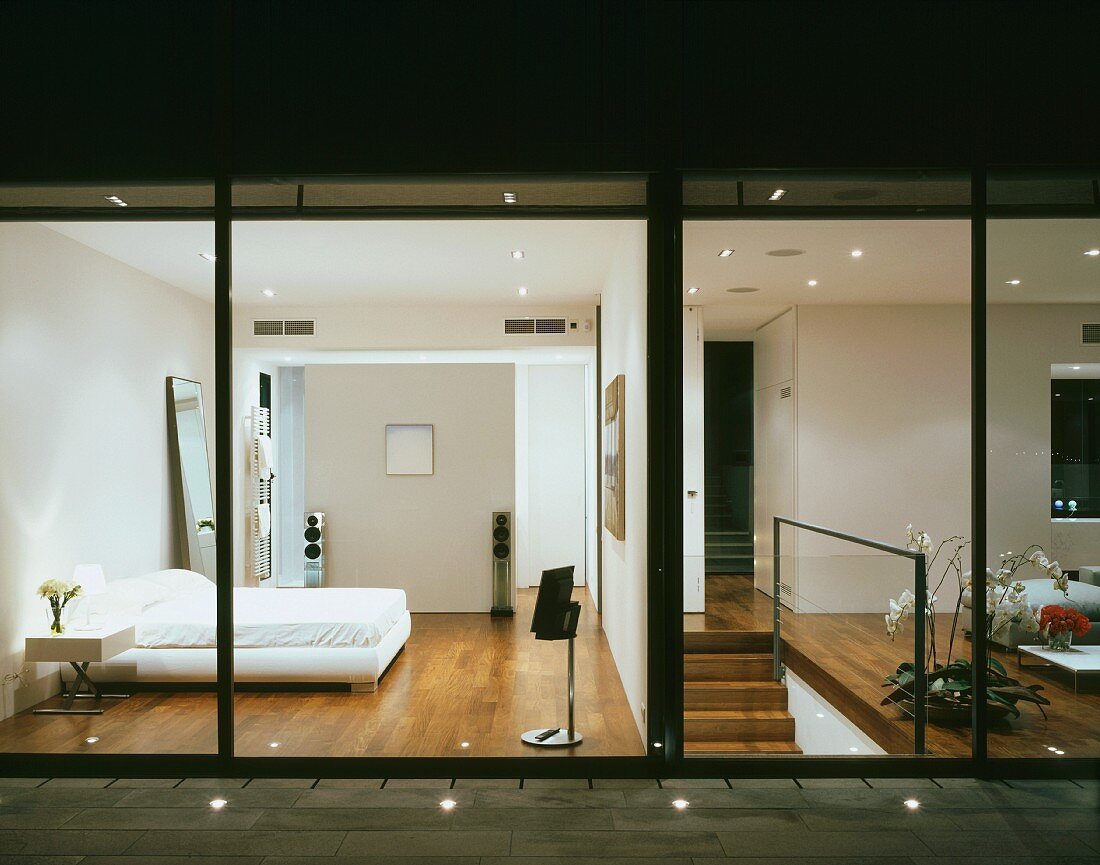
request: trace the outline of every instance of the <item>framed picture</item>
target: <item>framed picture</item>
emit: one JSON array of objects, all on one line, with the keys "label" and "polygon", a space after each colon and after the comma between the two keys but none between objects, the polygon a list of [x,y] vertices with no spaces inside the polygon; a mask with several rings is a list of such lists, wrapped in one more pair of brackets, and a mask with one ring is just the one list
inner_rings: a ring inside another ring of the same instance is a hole
[{"label": "framed picture", "polygon": [[434,471],[434,426],[430,424],[395,424],[386,426],[386,463],[388,475],[432,475]]},{"label": "framed picture", "polygon": [[605,387],[602,459],[602,470],[604,494],[604,526],[618,540],[625,540],[625,376],[620,374]]}]

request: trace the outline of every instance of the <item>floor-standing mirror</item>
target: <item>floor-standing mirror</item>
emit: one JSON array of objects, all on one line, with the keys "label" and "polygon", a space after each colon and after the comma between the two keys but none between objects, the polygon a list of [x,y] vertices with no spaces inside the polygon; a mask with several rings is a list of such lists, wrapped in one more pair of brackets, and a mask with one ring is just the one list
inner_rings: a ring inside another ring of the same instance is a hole
[{"label": "floor-standing mirror", "polygon": [[167,383],[169,430],[169,444],[178,518],[178,541],[183,567],[204,574],[212,581],[216,581],[216,536],[205,423],[200,382],[169,376]]}]

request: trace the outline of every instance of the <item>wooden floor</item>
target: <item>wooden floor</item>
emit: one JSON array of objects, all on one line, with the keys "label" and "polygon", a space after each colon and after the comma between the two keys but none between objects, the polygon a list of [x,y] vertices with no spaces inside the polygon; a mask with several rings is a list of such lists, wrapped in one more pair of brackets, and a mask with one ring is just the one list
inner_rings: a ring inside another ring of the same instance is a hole
[{"label": "wooden floor", "polygon": [[[521,743],[519,735],[529,729],[566,723],[566,643],[537,642],[528,631],[535,590],[520,590],[516,617],[496,620],[485,614],[414,614],[411,638],[375,694],[324,693],[240,693],[235,698],[236,754],[245,756],[637,756],[645,753],[607,642],[584,588],[574,593],[583,606],[576,644],[576,727],[586,738],[573,749],[539,749]],[[102,716],[36,716],[27,711],[0,723],[0,752],[48,753],[213,753],[216,749],[216,699],[213,693],[144,693],[113,704]]]},{"label": "wooden floor", "polygon": [[[912,721],[894,706],[878,706],[885,693],[881,676],[894,670],[899,662],[912,659],[912,627],[907,628],[895,643],[885,633],[882,614],[793,614],[786,610],[782,614],[785,664],[891,753],[912,753]],[[990,757],[1054,757],[1048,748],[1056,747],[1068,756],[1100,757],[1100,680],[1081,677],[1079,694],[1074,694],[1072,676],[1057,670],[1018,670],[1015,654],[998,650],[995,655],[1022,684],[1043,684],[1045,696],[1052,701],[1045,720],[1036,707],[1021,704],[1021,719],[1000,721],[989,726],[988,747]],[[706,577],[706,614],[685,614],[685,631],[771,629],[772,599],[753,588],[752,577],[742,576]],[[970,756],[970,726],[948,727],[930,724],[927,731],[928,748],[936,756]],[[945,653],[950,631],[950,615],[939,615],[937,646]],[[971,643],[958,633],[954,646],[968,657]]]}]

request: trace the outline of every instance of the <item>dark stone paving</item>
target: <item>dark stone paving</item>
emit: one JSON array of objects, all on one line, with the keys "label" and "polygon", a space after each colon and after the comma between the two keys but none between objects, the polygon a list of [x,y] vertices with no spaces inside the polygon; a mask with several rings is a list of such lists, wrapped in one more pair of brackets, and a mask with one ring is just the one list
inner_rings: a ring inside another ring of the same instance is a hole
[{"label": "dark stone paving", "polygon": [[[1100,781],[980,781],[968,779],[571,780],[447,779],[0,779],[0,865],[381,865],[718,865],[774,865],[806,861],[818,865],[1100,865]],[[914,811],[903,803],[912,797],[921,803]]]}]

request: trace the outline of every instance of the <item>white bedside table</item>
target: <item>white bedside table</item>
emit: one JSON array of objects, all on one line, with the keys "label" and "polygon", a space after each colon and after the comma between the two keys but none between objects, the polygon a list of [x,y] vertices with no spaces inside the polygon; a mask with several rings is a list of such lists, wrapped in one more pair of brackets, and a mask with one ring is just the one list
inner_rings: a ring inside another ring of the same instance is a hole
[{"label": "white bedside table", "polygon": [[[90,663],[107,660],[133,647],[135,635],[134,625],[120,626],[109,626],[93,630],[72,630],[60,635],[29,636],[25,641],[25,658],[27,662],[68,662],[76,672],[76,677],[67,693],[63,692],[64,701],[61,708],[34,709],[34,714],[103,714],[102,707],[73,709],[75,698],[125,698],[130,695],[103,694],[87,674]],[[87,685],[88,691],[80,691],[82,683]]]}]

